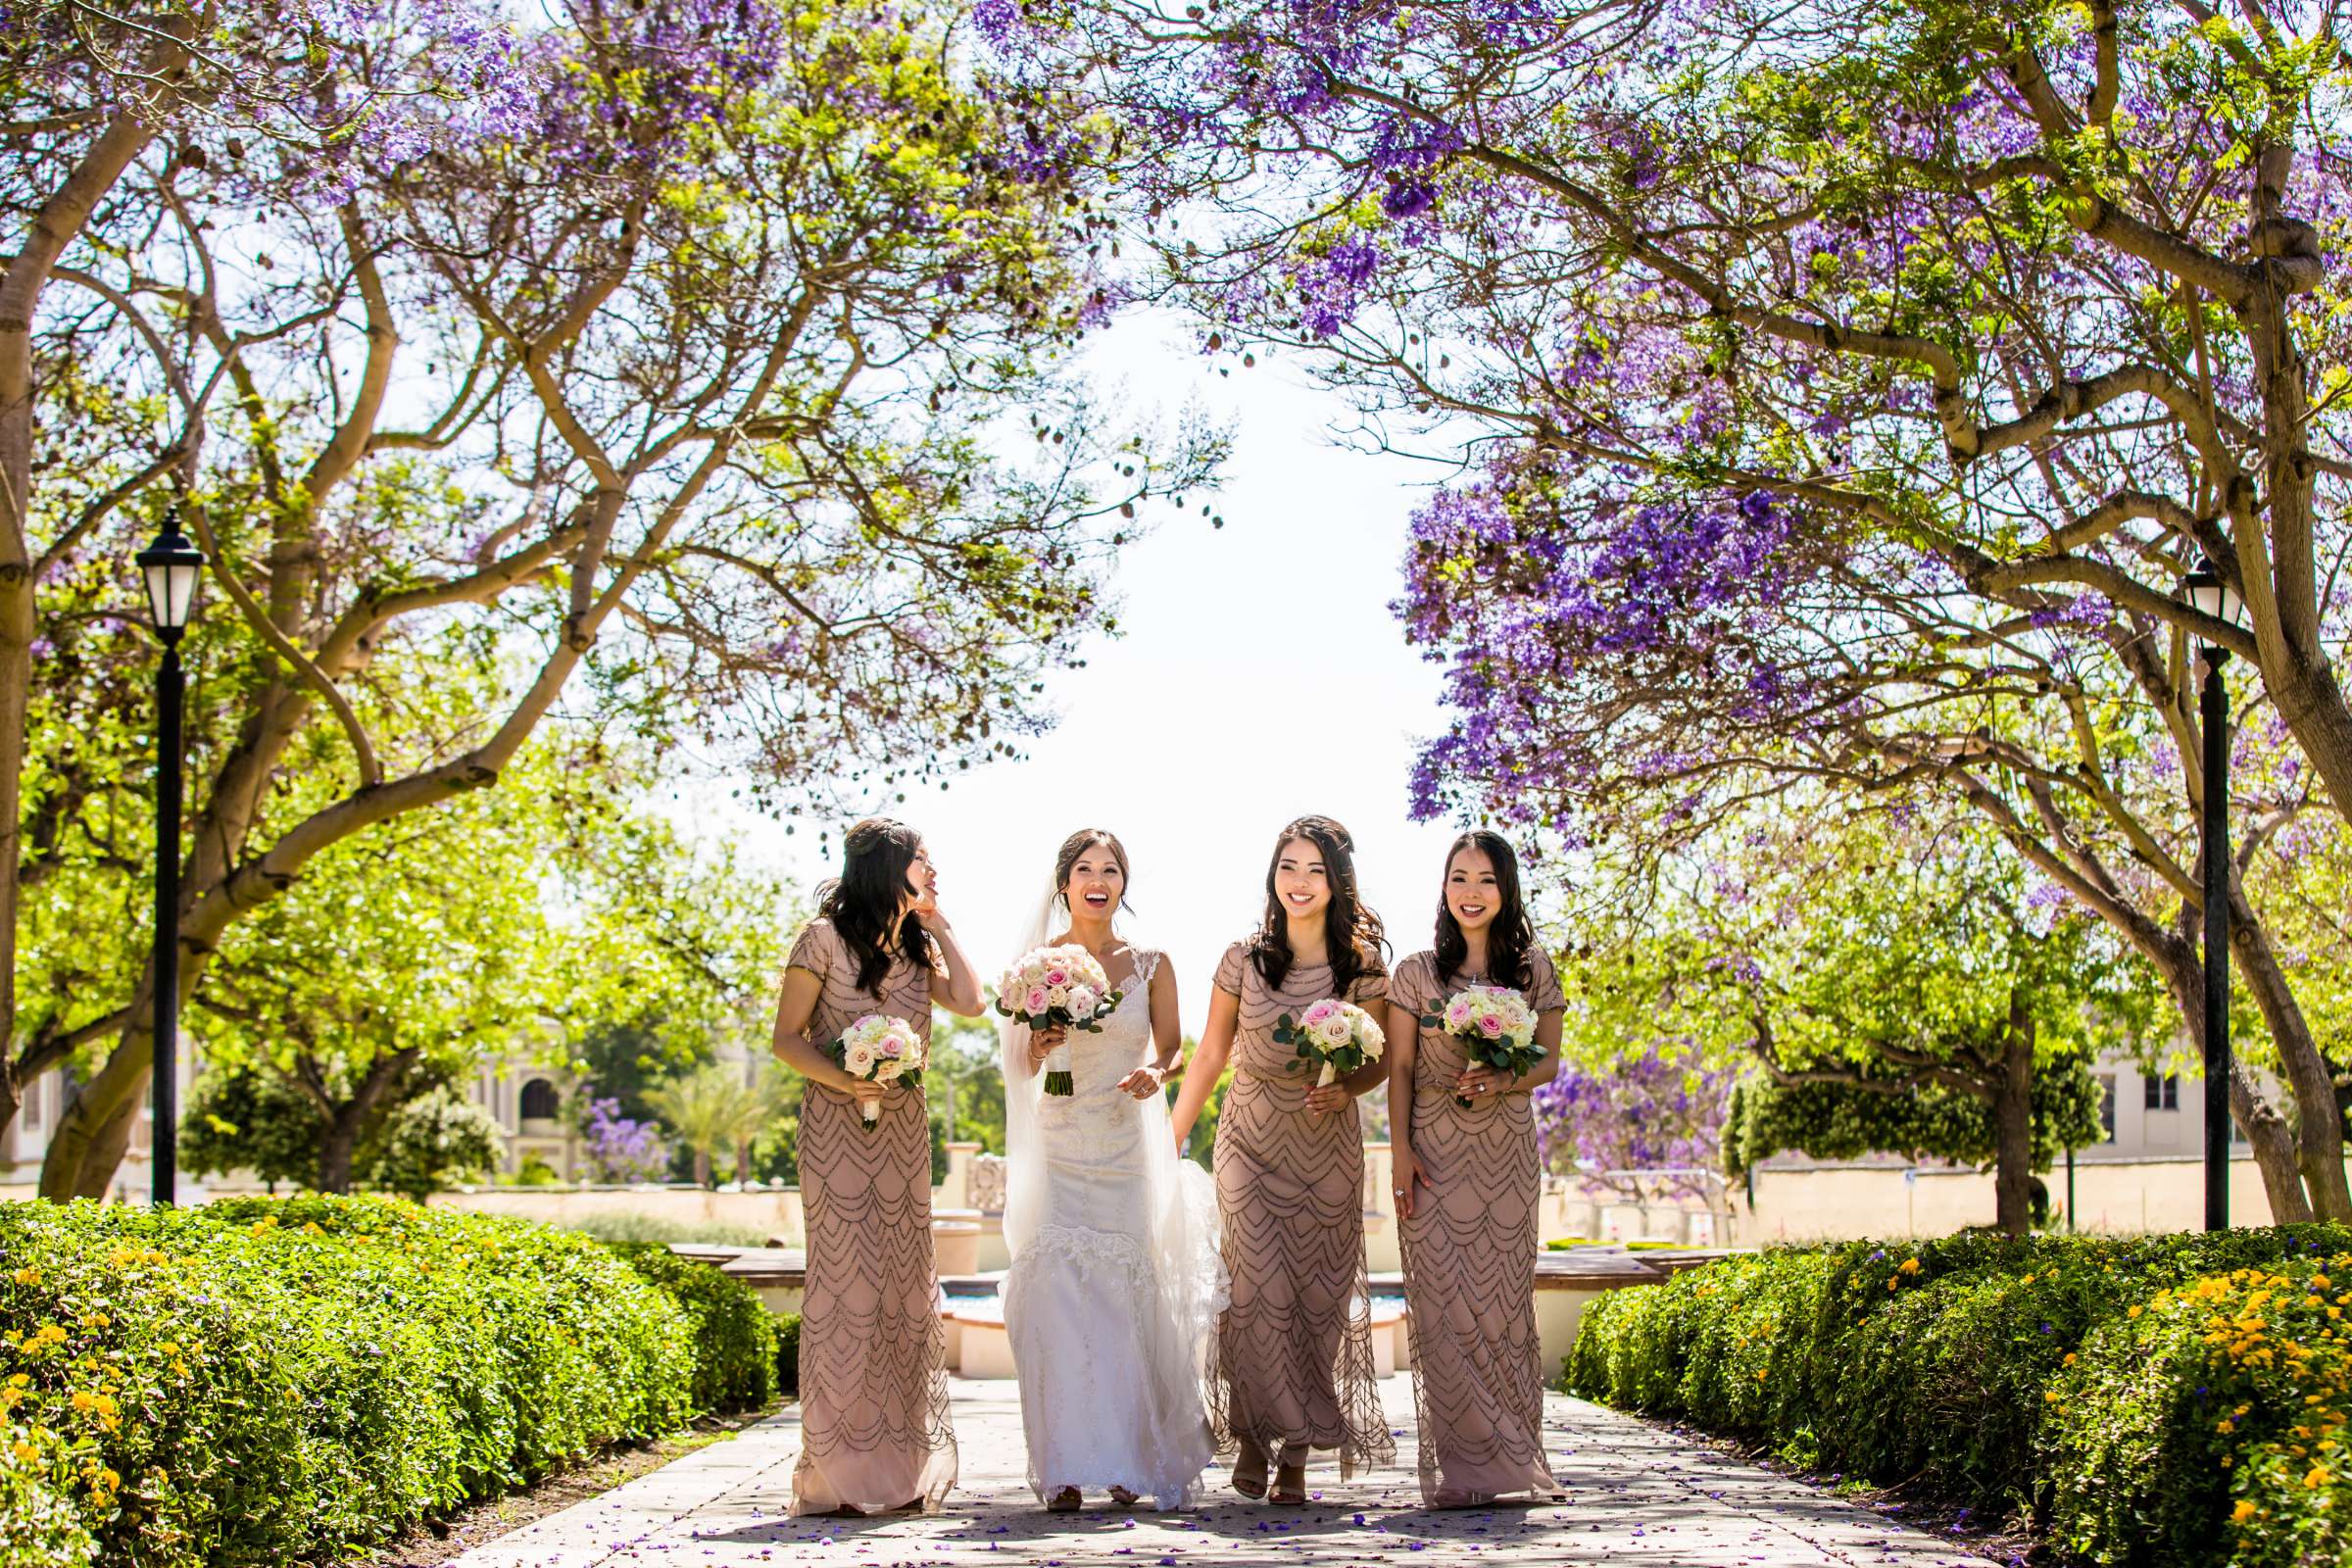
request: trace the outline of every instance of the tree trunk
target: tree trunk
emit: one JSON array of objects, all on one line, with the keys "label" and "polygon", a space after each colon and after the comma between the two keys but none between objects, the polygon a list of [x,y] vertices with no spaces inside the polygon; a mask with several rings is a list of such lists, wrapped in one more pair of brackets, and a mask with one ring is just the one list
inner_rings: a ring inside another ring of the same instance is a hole
[{"label": "tree trunk", "polygon": [[2278,1110],[2257,1089],[2242,1060],[2233,1062],[2230,1092],[2232,1119],[2246,1132],[2254,1161],[2261,1176],[2275,1224],[2308,1223],[2314,1216],[2300,1174],[2297,1137]]},{"label": "tree trunk", "polygon": [[93,1077],[84,1083],[60,1115],[44,1156],[39,1183],[40,1197],[56,1201],[103,1197],[127,1145],[132,1122],[146,1098],[152,1061],[152,1035],[149,1025],[150,1010],[143,1001],[123,1039]]},{"label": "tree trunk", "polygon": [[711,1186],[712,1159],[711,1151],[699,1148],[694,1151],[693,1170],[695,1181],[698,1187],[707,1189]]},{"label": "tree trunk", "polygon": [[360,1131],[360,1119],[352,1102],[344,1102],[332,1113],[321,1136],[318,1152],[317,1188],[322,1193],[346,1195],[352,1191],[354,1159]]},{"label": "tree trunk", "polygon": [[2262,1013],[2278,1053],[2296,1109],[2296,1159],[2315,1216],[2326,1220],[2352,1221],[2352,1186],[2348,1186],[2344,1161],[2343,1124],[2333,1075],[2314,1041],[2308,1022],[2268,942],[2267,932],[2240,892],[2232,888],[2230,949],[2240,960],[2238,967]]},{"label": "tree trunk", "polygon": [[[16,978],[20,919],[23,782],[26,752],[31,658],[37,615],[34,549],[29,526],[33,512],[36,383],[30,335],[40,297],[97,204],[155,136],[152,123],[127,108],[116,116],[33,216],[0,277],[0,1049],[13,1049],[18,1031]],[[187,22],[174,18],[148,31],[159,43],[144,62],[159,80],[176,76],[187,57],[167,34],[186,29]]]},{"label": "tree trunk", "polygon": [[318,1152],[318,1181],[320,1192],[350,1194],[354,1184],[354,1161],[359,1142],[388,1094],[404,1083],[422,1054],[421,1048],[412,1047],[375,1058],[349,1099],[334,1102],[323,1099],[324,1076],[313,1058],[303,1071],[327,1117]]},{"label": "tree trunk", "polygon": [[[2303,1185],[2295,1132],[2257,1088],[2240,1055],[2233,1055],[2230,1100],[2233,1122],[2245,1133],[2276,1223],[2308,1222],[2313,1212]],[[2157,966],[2190,1040],[2201,1050],[2204,1036],[2203,970],[2194,948],[2183,941],[2167,949]]]},{"label": "tree trunk", "polygon": [[736,1181],[740,1184],[747,1184],[752,1180],[753,1158],[753,1141],[749,1139],[738,1140],[735,1152]]},{"label": "tree trunk", "polygon": [[2005,1052],[1998,1064],[1991,1104],[1995,1139],[1996,1225],[2005,1235],[2025,1237],[2031,1230],[2032,1136],[2032,1099],[2034,1030],[2020,990],[2013,990]]}]

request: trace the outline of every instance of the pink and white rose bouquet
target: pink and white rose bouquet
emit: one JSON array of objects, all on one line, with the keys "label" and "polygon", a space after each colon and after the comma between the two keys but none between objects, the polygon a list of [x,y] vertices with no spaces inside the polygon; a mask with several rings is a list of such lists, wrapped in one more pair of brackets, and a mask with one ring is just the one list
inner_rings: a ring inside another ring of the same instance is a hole
[{"label": "pink and white rose bouquet", "polygon": [[[1461,1041],[1471,1062],[1506,1072],[1515,1079],[1542,1061],[1544,1052],[1536,1042],[1537,1013],[1517,991],[1495,986],[1472,985],[1454,994],[1438,1012],[1422,1015],[1421,1026],[1440,1029]],[[1474,1102],[1458,1095],[1455,1103],[1466,1108]]]},{"label": "pink and white rose bouquet", "polygon": [[1303,1063],[1320,1067],[1313,1083],[1321,1088],[1381,1058],[1385,1048],[1385,1034],[1369,1011],[1353,1004],[1335,998],[1314,1003],[1295,1017],[1286,1011],[1278,1021],[1272,1037],[1279,1044],[1291,1045]]},{"label": "pink and white rose bouquet", "polygon": [[[997,1010],[1033,1029],[1055,1026],[1086,1032],[1101,1032],[1101,1021],[1118,1006],[1124,993],[1110,989],[1103,967],[1083,946],[1073,945],[1033,949],[1007,969],[997,984]],[[1043,1088],[1047,1095],[1069,1097],[1075,1092],[1067,1043],[1048,1055]]]},{"label": "pink and white rose bouquet", "polygon": [[[870,1014],[857,1020],[825,1049],[828,1055],[854,1079],[919,1087],[922,1071],[927,1063],[927,1048],[921,1035],[908,1021],[886,1014]],[[880,1106],[877,1102],[860,1102],[860,1114],[866,1131],[871,1132],[878,1123]]]}]

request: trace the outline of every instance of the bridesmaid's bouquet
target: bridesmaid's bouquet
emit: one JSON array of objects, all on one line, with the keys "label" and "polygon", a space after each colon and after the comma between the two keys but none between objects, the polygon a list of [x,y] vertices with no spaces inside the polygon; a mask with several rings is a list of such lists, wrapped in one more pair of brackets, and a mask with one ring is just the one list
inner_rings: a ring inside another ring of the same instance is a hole
[{"label": "bridesmaid's bouquet", "polygon": [[1298,1057],[1308,1064],[1321,1064],[1315,1087],[1326,1086],[1381,1057],[1385,1047],[1385,1033],[1366,1009],[1339,999],[1326,999],[1310,1005],[1296,1017],[1286,1011],[1279,1019],[1272,1038],[1279,1044],[1291,1045]]},{"label": "bridesmaid's bouquet", "polygon": [[[1503,1070],[1515,1078],[1543,1060],[1544,1052],[1536,1043],[1537,1014],[1516,990],[1473,984],[1452,996],[1440,1012],[1421,1016],[1422,1027],[1440,1029],[1461,1041],[1472,1063]],[[1474,1102],[1466,1097],[1456,1096],[1456,1104],[1468,1109]]]},{"label": "bridesmaid's bouquet", "polygon": [[[918,1087],[928,1053],[923,1039],[910,1022],[886,1014],[871,1014],[857,1020],[824,1050],[852,1078]],[[861,1101],[859,1107],[865,1130],[870,1133],[878,1123],[880,1104]]]},{"label": "bridesmaid's bouquet", "polygon": [[[1109,990],[1107,976],[1093,955],[1079,945],[1036,948],[1016,961],[998,982],[997,1010],[1033,1029],[1055,1026],[1087,1032],[1101,1032],[1101,1020],[1118,1006],[1124,993]],[[1066,1043],[1048,1056],[1043,1088],[1047,1095],[1069,1098],[1075,1091]]]}]

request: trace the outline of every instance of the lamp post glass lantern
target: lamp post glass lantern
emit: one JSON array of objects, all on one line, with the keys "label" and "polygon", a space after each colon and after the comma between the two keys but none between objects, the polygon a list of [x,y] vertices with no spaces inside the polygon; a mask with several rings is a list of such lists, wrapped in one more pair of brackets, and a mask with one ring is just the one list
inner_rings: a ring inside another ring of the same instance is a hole
[{"label": "lamp post glass lantern", "polygon": [[145,582],[152,626],[164,649],[156,679],[158,744],[152,1024],[153,1097],[152,1201],[159,1206],[175,1201],[176,1164],[178,964],[177,916],[182,796],[184,678],[177,648],[193,612],[204,556],[179,530],[173,514],[153,545],[135,557]]},{"label": "lamp post glass lantern", "polygon": [[[2228,1229],[2230,1134],[2229,1096],[2231,1055],[2229,1032],[2230,969],[2229,710],[2222,670],[2230,655],[2227,649],[2207,643],[2200,650],[2204,671],[2201,694],[2204,971],[2204,1025],[2203,1029],[2205,1229]],[[2183,578],[2183,599],[2201,613],[2235,626],[2243,602],[2209,561]]]}]

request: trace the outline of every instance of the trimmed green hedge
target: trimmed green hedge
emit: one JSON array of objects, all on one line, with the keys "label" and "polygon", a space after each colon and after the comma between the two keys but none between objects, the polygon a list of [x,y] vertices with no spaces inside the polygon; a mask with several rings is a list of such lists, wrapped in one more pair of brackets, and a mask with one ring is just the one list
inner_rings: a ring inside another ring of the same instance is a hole
[{"label": "trimmed green hedge", "polygon": [[1848,1244],[1740,1256],[1679,1274],[1662,1285],[1609,1293],[1588,1310],[1566,1369],[1571,1391],[1764,1445],[1792,1462],[1891,1484],[1912,1481],[1977,1509],[2029,1517],[2074,1557],[2104,1563],[2209,1565],[2226,1538],[2243,1568],[2342,1560],[2352,1552],[2352,1457],[2345,1427],[2352,1410],[2352,1227],[2310,1226],[2148,1239],[1962,1237],[1922,1244]]},{"label": "trimmed green hedge", "polygon": [[779,1390],[784,1395],[797,1396],[799,1393],[799,1348],[803,1318],[798,1314],[782,1314],[776,1319],[777,1339],[777,1378]]},{"label": "trimmed green hedge", "polygon": [[755,1292],[710,1265],[679,1256],[658,1242],[606,1243],[644,1278],[670,1294],[689,1315],[697,1357],[692,1396],[699,1409],[709,1411],[732,1411],[763,1407],[777,1393],[777,1324]]},{"label": "trimmed green hedge", "polygon": [[[238,1200],[164,1213],[117,1205],[0,1203],[0,1416],[17,1432],[0,1473],[0,1566],[21,1548],[31,1562],[77,1562],[72,1530],[87,1531],[98,1562],[152,1568],[228,1568],[335,1554],[523,1483],[610,1444],[673,1431],[696,1410],[701,1386],[744,1389],[740,1350],[730,1340],[723,1372],[699,1365],[695,1310],[600,1243],[506,1217],[419,1207],[397,1199]],[[40,1530],[61,1545],[17,1547]]]}]

